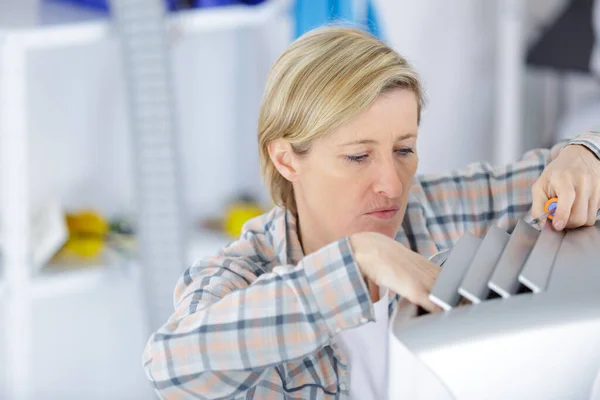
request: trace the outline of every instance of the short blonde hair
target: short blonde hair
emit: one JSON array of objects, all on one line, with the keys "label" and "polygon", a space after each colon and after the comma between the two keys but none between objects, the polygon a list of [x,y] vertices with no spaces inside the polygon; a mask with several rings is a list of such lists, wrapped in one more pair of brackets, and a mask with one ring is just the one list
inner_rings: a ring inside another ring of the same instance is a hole
[{"label": "short blonde hair", "polygon": [[339,26],[329,26],[313,30],[305,34],[292,43],[276,61],[269,72],[259,114],[258,137],[262,176],[274,202],[296,213],[296,207],[292,184],[279,173],[268,154],[268,146],[271,141],[281,138],[288,140],[296,154],[305,154],[313,141],[326,135],[346,123],[369,107],[380,94],[396,88],[405,88],[414,92],[418,103],[418,119],[424,104],[424,95],[419,76],[406,60],[382,42],[359,29]]}]

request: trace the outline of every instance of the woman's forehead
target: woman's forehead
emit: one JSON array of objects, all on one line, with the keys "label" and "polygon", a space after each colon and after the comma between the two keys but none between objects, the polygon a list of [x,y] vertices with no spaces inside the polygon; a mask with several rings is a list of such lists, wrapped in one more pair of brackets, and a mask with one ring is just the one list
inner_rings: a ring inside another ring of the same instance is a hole
[{"label": "woman's forehead", "polygon": [[418,133],[418,112],[416,98],[410,92],[391,96],[387,94],[381,96],[366,110],[322,139],[328,143],[338,146],[347,146],[364,144],[391,143],[402,141],[415,140]]}]

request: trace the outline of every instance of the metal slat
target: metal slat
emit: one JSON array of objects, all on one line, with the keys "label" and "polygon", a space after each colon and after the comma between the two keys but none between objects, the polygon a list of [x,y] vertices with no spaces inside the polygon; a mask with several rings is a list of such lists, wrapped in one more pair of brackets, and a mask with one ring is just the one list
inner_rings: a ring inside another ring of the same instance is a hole
[{"label": "metal slat", "polygon": [[518,276],[522,268],[533,248],[539,236],[540,232],[522,219],[517,222],[517,224],[497,264],[493,274],[488,284],[489,288],[499,294],[505,299],[516,294],[520,285]]},{"label": "metal slat", "polygon": [[479,303],[487,299],[490,290],[488,284],[498,260],[504,249],[510,237],[508,233],[496,226],[492,226],[488,231],[469,267],[464,279],[461,283],[459,289],[460,294],[474,303]]},{"label": "metal slat", "polygon": [[546,290],[552,269],[553,263],[565,235],[564,231],[555,231],[551,227],[542,231],[525,264],[519,276],[519,281],[529,288],[535,293],[539,293]]},{"label": "metal slat", "polygon": [[457,241],[447,259],[444,263],[429,296],[430,300],[444,309],[449,310],[457,306],[461,298],[458,289],[461,282],[482,241],[481,239],[467,232]]},{"label": "metal slat", "polygon": [[596,222],[595,226],[591,227],[584,227],[573,230],[567,232],[562,242],[558,253],[554,261],[552,272],[548,286],[548,291],[561,291],[565,293],[576,292],[587,288],[592,289],[597,288],[600,284],[600,222]]}]

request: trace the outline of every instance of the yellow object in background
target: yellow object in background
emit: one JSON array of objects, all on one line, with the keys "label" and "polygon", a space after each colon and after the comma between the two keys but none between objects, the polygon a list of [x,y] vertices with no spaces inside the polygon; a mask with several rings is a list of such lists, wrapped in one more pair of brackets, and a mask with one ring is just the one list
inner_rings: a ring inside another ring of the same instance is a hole
[{"label": "yellow object in background", "polygon": [[258,203],[250,202],[232,202],[227,208],[224,220],[224,231],[229,235],[233,237],[238,237],[241,233],[243,225],[249,220],[264,213],[263,208]]},{"label": "yellow object in background", "polygon": [[104,246],[106,237],[109,230],[109,223],[102,215],[94,211],[86,210],[81,212],[73,214],[67,214],[66,219],[69,232],[69,239],[65,245],[65,249],[76,254],[76,255],[88,258],[97,256],[102,250]]}]

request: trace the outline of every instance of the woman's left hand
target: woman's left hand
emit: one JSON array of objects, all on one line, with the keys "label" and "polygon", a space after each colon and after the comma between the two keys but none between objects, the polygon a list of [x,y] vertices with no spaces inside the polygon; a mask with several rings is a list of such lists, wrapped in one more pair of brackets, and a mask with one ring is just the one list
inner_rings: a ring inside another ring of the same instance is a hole
[{"label": "woman's left hand", "polygon": [[591,226],[595,224],[598,210],[600,209],[600,160],[589,150],[581,145],[569,145],[562,149],[557,158],[548,165],[532,188],[533,199],[532,216],[537,217],[545,213],[544,207],[547,200],[553,197],[558,197],[557,207],[554,215],[553,226],[557,231],[566,228],[576,228],[584,225]]}]

